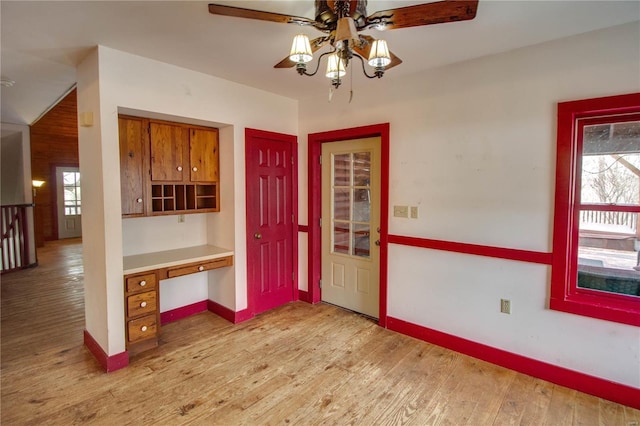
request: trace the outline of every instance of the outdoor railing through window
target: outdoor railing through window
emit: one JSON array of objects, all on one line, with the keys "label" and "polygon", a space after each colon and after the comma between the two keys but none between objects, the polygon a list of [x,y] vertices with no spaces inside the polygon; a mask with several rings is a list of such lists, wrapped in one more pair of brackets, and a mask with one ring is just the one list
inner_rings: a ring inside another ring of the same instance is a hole
[{"label": "outdoor railing through window", "polygon": [[620,228],[613,232],[620,232],[624,233],[635,234],[637,230],[638,214],[630,212],[584,210],[580,212],[580,223],[586,225],[595,225],[589,227],[596,229],[604,229],[606,226],[613,225]]}]

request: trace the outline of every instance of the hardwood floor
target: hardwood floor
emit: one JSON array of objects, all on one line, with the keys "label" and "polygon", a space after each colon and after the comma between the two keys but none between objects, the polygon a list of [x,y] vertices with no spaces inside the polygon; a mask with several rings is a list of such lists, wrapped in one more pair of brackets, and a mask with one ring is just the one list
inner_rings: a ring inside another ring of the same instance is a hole
[{"label": "hardwood floor", "polygon": [[640,411],[561,387],[380,328],[367,319],[329,305],[289,304],[236,326],[207,311],[162,327],[160,347],[132,358],[130,366],[106,375],[83,345],[84,316],[81,248],[77,240],[50,243],[38,252],[40,267],[2,276],[1,288],[1,420],[3,425],[138,424],[180,425],[355,424],[476,425],[537,424],[562,425],[639,425]]}]

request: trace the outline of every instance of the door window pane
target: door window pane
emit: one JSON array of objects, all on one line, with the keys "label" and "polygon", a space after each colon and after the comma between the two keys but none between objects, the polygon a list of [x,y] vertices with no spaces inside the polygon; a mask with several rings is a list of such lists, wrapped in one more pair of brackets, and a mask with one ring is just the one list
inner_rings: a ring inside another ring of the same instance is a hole
[{"label": "door window pane", "polygon": [[370,220],[371,192],[370,188],[371,174],[371,152],[355,152],[354,153],[334,155],[332,161],[332,178],[333,186],[331,192],[332,196],[333,214],[332,220],[333,228],[333,252],[361,257],[370,257]]},{"label": "door window pane", "polygon": [[351,203],[350,196],[351,190],[348,188],[334,188],[334,219],[339,220],[350,220],[350,207]]},{"label": "door window pane", "polygon": [[333,243],[333,253],[349,254],[349,222],[337,222],[334,224]]},{"label": "door window pane", "polygon": [[368,224],[354,224],[353,227],[354,227],[353,238],[354,255],[362,257],[369,257],[370,253],[370,228]]},{"label": "door window pane", "polygon": [[81,205],[80,184],[80,172],[63,172],[63,193],[65,209],[64,210],[66,216],[73,216],[81,214],[80,205]]}]

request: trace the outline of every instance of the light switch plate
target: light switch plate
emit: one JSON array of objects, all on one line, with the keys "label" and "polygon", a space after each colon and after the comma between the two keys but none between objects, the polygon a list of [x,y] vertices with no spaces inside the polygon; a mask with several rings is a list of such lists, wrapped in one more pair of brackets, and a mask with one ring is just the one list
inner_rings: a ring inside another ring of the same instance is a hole
[{"label": "light switch plate", "polygon": [[411,206],[410,209],[410,217],[413,219],[417,219],[418,217],[418,207],[416,206]]},{"label": "light switch plate", "polygon": [[393,214],[394,212],[394,217],[398,217],[407,218],[409,217],[408,212],[409,214],[409,210],[408,206],[399,206],[394,206]]}]

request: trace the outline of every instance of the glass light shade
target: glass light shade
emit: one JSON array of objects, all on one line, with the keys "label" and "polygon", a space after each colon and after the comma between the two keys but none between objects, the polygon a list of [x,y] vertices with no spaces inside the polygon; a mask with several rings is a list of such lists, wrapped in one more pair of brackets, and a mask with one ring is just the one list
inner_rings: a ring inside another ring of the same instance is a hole
[{"label": "glass light shade", "polygon": [[334,53],[330,55],[329,54],[328,59],[326,75],[329,78],[333,79],[337,79],[343,77],[346,73],[345,66],[343,60],[339,58],[337,54]]},{"label": "glass light shade", "polygon": [[297,63],[306,63],[310,62],[313,58],[312,54],[309,40],[308,36],[303,34],[299,34],[294,37],[290,53],[289,59]]},{"label": "glass light shade", "polygon": [[391,60],[389,51],[385,40],[375,40],[372,45],[369,56],[368,60],[368,64],[373,67],[384,67],[390,64]]},{"label": "glass light shade", "polygon": [[41,180],[32,180],[32,186],[38,188],[42,187],[44,185],[45,181]]}]

